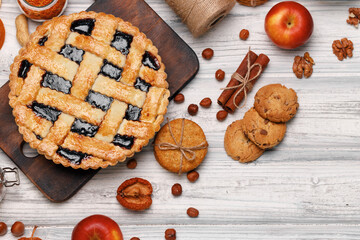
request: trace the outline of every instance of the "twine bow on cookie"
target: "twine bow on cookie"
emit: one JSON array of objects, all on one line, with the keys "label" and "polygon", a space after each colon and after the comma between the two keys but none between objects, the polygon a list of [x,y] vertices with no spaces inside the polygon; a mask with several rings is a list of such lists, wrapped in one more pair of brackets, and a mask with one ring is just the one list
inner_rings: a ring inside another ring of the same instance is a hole
[{"label": "twine bow on cookie", "polygon": [[[257,63],[250,65],[250,47],[247,56],[247,72],[245,76],[244,77],[240,75],[240,74],[236,72],[232,75],[232,79],[233,78],[239,82],[239,84],[234,86],[230,87],[221,88],[221,90],[225,90],[238,89],[235,91],[237,91],[233,99],[233,103],[236,108],[242,108],[245,106],[247,99],[247,92],[252,90],[253,86],[254,86],[252,82],[258,78],[262,71],[262,67],[261,64]],[[240,107],[237,105],[235,100],[242,91],[244,91],[244,101],[242,105]],[[258,65],[259,69],[256,75],[250,78],[250,76],[252,69]]]},{"label": "twine bow on cookie", "polygon": [[155,145],[162,151],[171,150],[178,150],[181,152],[180,165],[179,172],[177,173],[181,174],[181,172],[183,164],[183,158],[184,158],[189,161],[194,161],[196,157],[196,152],[195,154],[194,150],[199,150],[207,148],[207,144],[206,141],[202,143],[199,145],[191,147],[186,147],[182,146],[183,137],[184,135],[184,131],[185,119],[182,119],[181,131],[180,136],[180,140],[181,141],[177,142],[172,130],[169,120],[167,118],[167,121],[169,129],[170,134],[175,143],[175,144],[164,142]]}]

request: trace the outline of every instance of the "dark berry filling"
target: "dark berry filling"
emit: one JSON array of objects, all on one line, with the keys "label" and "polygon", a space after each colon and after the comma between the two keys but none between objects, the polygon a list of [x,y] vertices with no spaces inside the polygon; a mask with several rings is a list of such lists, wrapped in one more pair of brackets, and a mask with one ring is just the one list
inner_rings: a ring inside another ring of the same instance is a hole
[{"label": "dark berry filling", "polygon": [[49,37],[45,36],[43,37],[40,39],[39,39],[38,43],[40,46],[44,46],[45,42],[49,39],[47,38]]},{"label": "dark berry filling", "polygon": [[43,79],[41,83],[41,84],[43,87],[47,87],[54,90],[68,94],[70,93],[70,90],[72,86],[72,83],[69,81],[55,74],[48,72],[47,72],[43,75]]},{"label": "dark berry filling", "polygon": [[121,75],[123,70],[112,64],[106,60],[104,60],[104,63],[101,69],[100,74],[104,74],[102,75],[115,79],[116,81],[120,81]]},{"label": "dark berry filling", "polygon": [[18,77],[23,78],[25,79],[27,76],[28,72],[29,72],[32,65],[32,64],[27,61],[28,60],[23,60],[20,65],[20,67],[18,73]]},{"label": "dark berry filling", "polygon": [[73,21],[70,28],[71,31],[80,33],[85,35],[90,36],[93,29],[95,25],[95,19],[92,19],[89,18],[85,19],[81,19]]},{"label": "dark berry filling", "polygon": [[126,55],[128,55],[129,51],[133,38],[133,36],[127,34],[119,31],[116,31],[113,41],[111,42],[111,46],[115,48],[123,54]]},{"label": "dark berry filling", "polygon": [[44,118],[49,121],[53,122],[57,121],[58,118],[61,113],[62,112],[53,107],[48,106],[38,102],[34,101],[32,104],[32,105],[29,106],[37,116]]},{"label": "dark berry filling", "polygon": [[129,103],[127,110],[126,109],[125,119],[129,120],[138,121],[139,121],[141,114],[142,109],[137,107],[130,104]]},{"label": "dark berry filling", "polygon": [[62,148],[60,145],[58,149],[56,152],[59,155],[67,159],[73,164],[80,165],[82,161],[83,160],[91,156],[85,153],[79,152],[65,148]]},{"label": "dark berry filling", "polygon": [[61,49],[60,54],[69,59],[79,64],[80,64],[83,59],[83,56],[85,52],[82,50],[67,44]]},{"label": "dark berry filling", "polygon": [[148,83],[142,79],[138,77],[136,80],[136,82],[134,86],[136,89],[140,89],[141,91],[148,92],[150,87],[151,87],[151,84]]},{"label": "dark berry filling", "polygon": [[158,70],[160,69],[160,64],[158,60],[154,55],[147,51],[146,51],[143,56],[142,61],[143,65],[144,65],[157,71]]},{"label": "dark berry filling", "polygon": [[114,137],[113,142],[112,142],[114,145],[122,147],[127,149],[131,149],[131,146],[132,148],[134,142],[134,138],[135,137],[131,136],[117,134]]},{"label": "dark berry filling", "polygon": [[107,96],[97,92],[90,90],[88,95],[85,100],[85,101],[89,103],[93,106],[102,110],[102,111],[106,111],[110,108],[112,101],[113,103],[113,98]]},{"label": "dark berry filling", "polygon": [[86,122],[79,119],[76,119],[73,124],[71,128],[71,131],[85,136],[94,137],[97,132],[98,128],[99,127]]},{"label": "dark berry filling", "polygon": [[43,138],[41,136],[34,133],[34,134],[38,140],[43,140]]}]

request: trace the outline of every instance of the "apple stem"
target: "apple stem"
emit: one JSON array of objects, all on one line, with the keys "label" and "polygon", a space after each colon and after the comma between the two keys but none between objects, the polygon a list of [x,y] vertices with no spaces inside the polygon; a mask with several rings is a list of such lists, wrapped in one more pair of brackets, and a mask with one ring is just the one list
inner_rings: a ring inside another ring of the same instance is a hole
[{"label": "apple stem", "polygon": [[32,232],[31,239],[32,239],[37,228],[37,226],[35,224],[33,231]]}]

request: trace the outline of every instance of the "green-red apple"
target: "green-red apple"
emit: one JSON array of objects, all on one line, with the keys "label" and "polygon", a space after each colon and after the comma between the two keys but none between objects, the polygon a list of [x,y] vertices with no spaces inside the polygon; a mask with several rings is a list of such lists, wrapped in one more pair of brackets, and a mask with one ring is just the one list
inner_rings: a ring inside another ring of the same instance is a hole
[{"label": "green-red apple", "polygon": [[103,215],[93,215],[84,219],[77,224],[73,230],[72,235],[72,240],[123,240],[122,233],[118,225],[115,221],[108,217]]},{"label": "green-red apple", "polygon": [[296,2],[292,1],[285,1],[277,4],[271,8],[267,15],[265,19],[265,30],[268,36],[275,44],[281,48],[288,49],[293,49],[303,45],[307,42],[311,35],[313,31],[313,26],[314,26],[312,17],[309,11],[302,5]]}]

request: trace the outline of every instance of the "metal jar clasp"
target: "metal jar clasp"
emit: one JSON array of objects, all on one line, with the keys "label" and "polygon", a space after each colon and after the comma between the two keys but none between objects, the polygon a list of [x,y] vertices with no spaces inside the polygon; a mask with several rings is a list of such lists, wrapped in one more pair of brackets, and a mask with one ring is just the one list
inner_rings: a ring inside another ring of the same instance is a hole
[{"label": "metal jar clasp", "polygon": [[[19,185],[20,184],[20,180],[18,170],[18,168],[14,167],[15,168],[6,167],[1,169],[0,173],[3,175],[4,179],[3,185],[6,187],[11,187],[15,185]],[[15,176],[15,180],[7,180],[6,175],[7,174],[11,174],[12,172]]]}]

